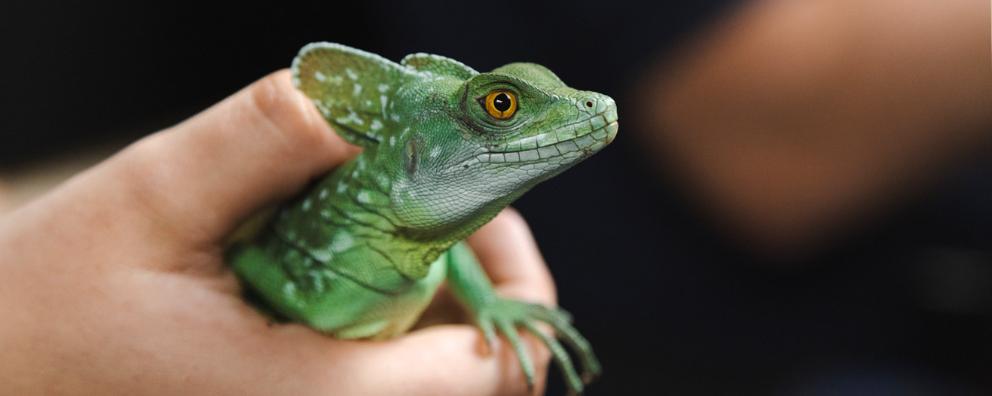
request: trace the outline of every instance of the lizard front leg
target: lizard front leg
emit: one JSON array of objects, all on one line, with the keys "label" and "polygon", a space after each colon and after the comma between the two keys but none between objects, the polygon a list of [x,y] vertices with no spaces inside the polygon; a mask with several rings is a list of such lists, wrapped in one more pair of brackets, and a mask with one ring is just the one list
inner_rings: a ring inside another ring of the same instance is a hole
[{"label": "lizard front leg", "polygon": [[[553,358],[563,373],[569,390],[574,393],[582,393],[584,385],[600,374],[600,366],[587,340],[572,326],[570,316],[563,310],[533,303],[503,298],[496,295],[493,287],[470,248],[463,242],[458,242],[448,252],[448,267],[447,278],[449,286],[456,297],[471,312],[491,351],[498,331],[506,338],[514,349],[529,385],[533,387],[534,377],[533,362],[523,346],[518,333],[518,327],[536,336],[552,352]],[[558,340],[539,330],[537,326],[539,322],[547,323],[554,329],[557,336],[574,349],[581,363],[583,371],[581,377],[577,372],[570,356]]]}]

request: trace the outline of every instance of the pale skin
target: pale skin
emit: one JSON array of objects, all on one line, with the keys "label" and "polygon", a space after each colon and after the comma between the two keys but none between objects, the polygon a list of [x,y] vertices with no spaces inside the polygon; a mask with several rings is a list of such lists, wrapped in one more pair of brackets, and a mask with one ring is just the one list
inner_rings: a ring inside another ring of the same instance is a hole
[{"label": "pale skin", "polygon": [[[292,196],[309,182],[357,153],[331,130],[307,99],[293,88],[287,71],[279,71],[255,83],[187,121],[143,139],[31,203],[0,218],[0,312],[5,322],[0,328],[0,364],[4,392],[15,394],[171,394],[417,395],[510,395],[530,393],[512,350],[502,343],[487,351],[477,328],[468,324],[440,324],[421,328],[385,342],[339,341],[296,324],[274,324],[243,302],[239,283],[221,260],[224,239],[252,213]],[[554,306],[554,283],[522,217],[508,209],[468,239],[501,295]],[[537,372],[536,394],[542,391],[550,354],[535,340],[525,335]],[[442,295],[423,320],[450,323],[462,310]]]}]

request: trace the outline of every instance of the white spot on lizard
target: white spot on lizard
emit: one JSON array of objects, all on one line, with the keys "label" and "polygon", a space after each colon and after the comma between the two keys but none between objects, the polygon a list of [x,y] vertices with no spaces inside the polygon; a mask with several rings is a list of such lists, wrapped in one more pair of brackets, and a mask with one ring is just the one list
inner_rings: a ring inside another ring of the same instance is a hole
[{"label": "white spot on lizard", "polygon": [[296,291],[296,287],[294,283],[290,282],[286,282],[284,285],[283,290],[283,294],[291,298],[295,298]]},{"label": "white spot on lizard", "polygon": [[345,72],[350,80],[357,80],[358,76],[351,68],[345,68]]},{"label": "white spot on lizard", "polygon": [[337,117],[335,120],[340,123],[345,124],[349,124],[364,125],[364,120],[353,110],[349,110],[349,114],[344,117]]},{"label": "white spot on lizard", "polygon": [[333,238],[331,245],[331,249],[336,252],[341,252],[346,250],[350,248],[354,245],[354,241],[350,234],[346,232],[337,232]]},{"label": "white spot on lizard", "polygon": [[377,131],[383,128],[383,123],[378,118],[371,120],[370,129],[373,131]]}]

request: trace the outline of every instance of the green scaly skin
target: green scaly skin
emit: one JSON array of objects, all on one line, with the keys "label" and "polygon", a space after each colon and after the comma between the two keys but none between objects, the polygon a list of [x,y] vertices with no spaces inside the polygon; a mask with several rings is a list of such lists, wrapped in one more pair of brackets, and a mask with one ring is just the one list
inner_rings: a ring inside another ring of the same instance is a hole
[{"label": "green scaly skin", "polygon": [[[549,347],[572,392],[577,393],[601,371],[589,344],[572,326],[568,314],[559,309],[498,297],[464,239],[526,191],[595,153],[614,139],[618,128],[615,101],[602,94],[572,89],[546,68],[536,64],[513,63],[482,74],[454,60],[430,54],[412,54],[398,64],[375,55],[337,44],[317,43],[304,47],[293,63],[294,84],[307,95],[341,136],[364,149],[359,156],[327,175],[299,198],[283,207],[263,232],[229,249],[228,260],[236,272],[270,307],[285,316],[338,338],[389,338],[407,331],[427,306],[439,285],[446,280],[454,293],[469,310],[490,345],[501,333],[516,351],[529,384],[533,383],[533,365],[519,338],[518,329],[532,333]],[[487,112],[483,100],[496,89],[514,93],[519,107],[511,117],[501,120]],[[580,376],[559,339],[574,349],[583,370]],[[535,327],[539,321],[552,325],[558,338],[548,337]]]}]

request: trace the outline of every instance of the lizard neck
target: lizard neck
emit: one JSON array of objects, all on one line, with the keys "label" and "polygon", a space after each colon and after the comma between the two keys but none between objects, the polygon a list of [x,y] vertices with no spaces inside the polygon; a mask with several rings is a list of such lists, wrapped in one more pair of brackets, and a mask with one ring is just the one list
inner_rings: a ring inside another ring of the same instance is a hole
[{"label": "lizard neck", "polygon": [[457,241],[449,238],[424,238],[407,227],[397,215],[391,196],[394,179],[389,166],[377,166],[373,158],[364,153],[342,166],[330,177],[326,178],[314,189],[318,195],[323,194],[327,205],[324,215],[337,217],[345,222],[350,233],[359,240],[374,249],[394,263],[399,271],[413,278],[419,278],[425,275],[433,262]]},{"label": "lizard neck", "polygon": [[[453,217],[431,224],[412,225],[407,222],[412,214],[417,216],[416,206],[411,206],[412,201],[402,199],[403,195],[394,193],[394,188],[404,175],[395,172],[403,172],[389,161],[376,161],[375,152],[366,152],[339,168],[332,177],[326,178],[316,190],[334,195],[328,201],[331,215],[345,220],[351,233],[397,265],[398,270],[411,277],[426,275],[429,265],[452,246],[467,237],[487,223],[503,209],[528,189],[523,188],[479,205],[464,216]],[[434,216],[421,212],[421,216]],[[400,211],[407,211],[405,217]]]}]

